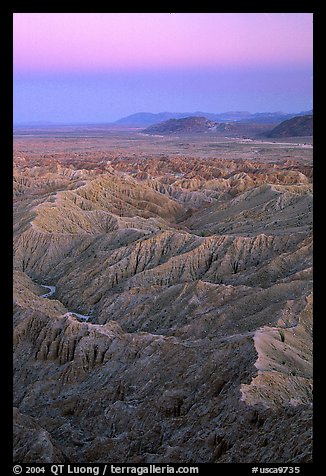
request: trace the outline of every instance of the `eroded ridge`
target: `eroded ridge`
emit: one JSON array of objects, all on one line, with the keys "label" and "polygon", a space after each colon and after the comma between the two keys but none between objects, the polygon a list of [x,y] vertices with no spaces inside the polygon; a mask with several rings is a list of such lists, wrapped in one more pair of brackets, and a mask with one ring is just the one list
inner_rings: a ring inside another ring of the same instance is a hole
[{"label": "eroded ridge", "polygon": [[15,457],[17,461],[70,462],[124,461],[129,462],[311,462],[312,342],[312,168],[306,154],[301,160],[296,147],[295,157],[269,161],[148,155],[144,157],[88,153],[80,161],[76,155],[58,152],[50,157],[39,157],[34,153],[21,155],[15,160],[14,189],[14,277]]}]

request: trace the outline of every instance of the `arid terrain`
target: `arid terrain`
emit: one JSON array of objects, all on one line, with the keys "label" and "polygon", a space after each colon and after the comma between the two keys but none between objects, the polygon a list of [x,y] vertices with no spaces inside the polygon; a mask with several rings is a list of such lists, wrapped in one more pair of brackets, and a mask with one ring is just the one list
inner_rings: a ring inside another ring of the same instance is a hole
[{"label": "arid terrain", "polygon": [[108,130],[104,127],[67,127],[62,128],[16,129],[14,137],[14,460],[19,462],[238,463],[297,463],[312,462],[312,241],[313,149],[311,137],[257,140],[206,136],[159,137],[146,135],[139,130]]}]

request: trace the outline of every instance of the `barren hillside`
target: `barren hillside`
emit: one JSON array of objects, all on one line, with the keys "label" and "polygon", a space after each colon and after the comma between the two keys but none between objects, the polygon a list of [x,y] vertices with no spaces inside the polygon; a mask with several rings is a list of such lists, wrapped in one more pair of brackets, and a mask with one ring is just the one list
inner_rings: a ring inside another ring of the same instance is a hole
[{"label": "barren hillside", "polygon": [[145,157],[134,149],[123,158],[121,152],[88,153],[82,160],[73,149],[59,152],[47,146],[44,156],[21,141],[15,152],[14,171],[14,451],[14,460],[22,462],[127,462],[131,463],[270,462],[295,463],[312,461],[312,165],[305,149],[282,149],[277,160],[226,159],[221,148],[213,157],[184,156],[152,154]]},{"label": "barren hillside", "polygon": [[274,128],[268,134],[269,137],[284,137],[307,136],[313,136],[313,115],[306,115],[304,116],[297,116],[282,122]]}]

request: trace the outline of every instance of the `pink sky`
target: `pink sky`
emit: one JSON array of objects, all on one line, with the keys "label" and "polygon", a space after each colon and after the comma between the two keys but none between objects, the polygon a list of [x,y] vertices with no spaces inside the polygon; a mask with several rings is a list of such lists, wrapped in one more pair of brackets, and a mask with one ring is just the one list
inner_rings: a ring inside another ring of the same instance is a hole
[{"label": "pink sky", "polygon": [[214,13],[101,13],[15,13],[14,18],[14,64],[15,72],[26,73],[68,72],[66,73],[113,71],[143,69],[185,68],[230,66],[256,66],[308,65],[312,63],[312,13],[232,13],[228,14]]}]

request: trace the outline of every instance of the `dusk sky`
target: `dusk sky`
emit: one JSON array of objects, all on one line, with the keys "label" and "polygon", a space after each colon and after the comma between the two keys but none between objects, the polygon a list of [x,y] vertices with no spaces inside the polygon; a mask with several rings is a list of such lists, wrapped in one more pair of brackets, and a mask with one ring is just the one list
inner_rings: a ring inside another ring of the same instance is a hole
[{"label": "dusk sky", "polygon": [[137,112],[217,112],[236,111],[263,112],[270,111],[297,112],[312,109],[312,19],[313,13],[83,13],[14,13],[14,123],[45,121],[67,123],[84,123],[109,122]]}]

